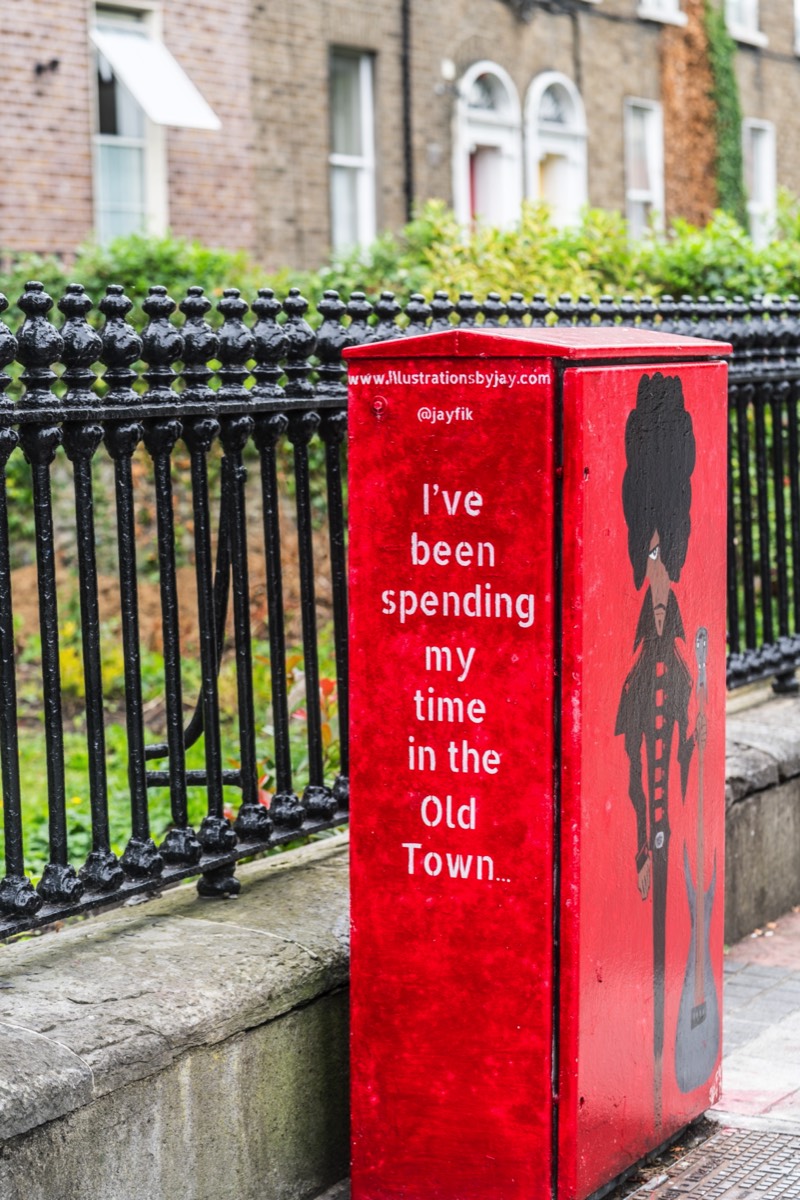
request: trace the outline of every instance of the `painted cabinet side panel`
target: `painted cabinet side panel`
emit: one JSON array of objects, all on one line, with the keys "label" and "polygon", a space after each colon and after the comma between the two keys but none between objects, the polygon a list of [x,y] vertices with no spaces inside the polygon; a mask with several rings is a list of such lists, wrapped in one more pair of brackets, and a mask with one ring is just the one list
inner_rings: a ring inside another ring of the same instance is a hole
[{"label": "painted cabinet side panel", "polygon": [[723,924],[726,496],[726,367],[720,363],[569,370],[564,379],[564,518],[565,538],[562,858],[562,998],[559,1198],[581,1200],[702,1112],[718,1097],[720,1077]]},{"label": "painted cabinet side panel", "polygon": [[405,360],[351,361],[349,474],[351,619],[353,1200],[549,1200],[551,1193],[552,776],[553,446],[551,364],[529,359],[502,362],[506,383],[484,386],[485,359]]}]

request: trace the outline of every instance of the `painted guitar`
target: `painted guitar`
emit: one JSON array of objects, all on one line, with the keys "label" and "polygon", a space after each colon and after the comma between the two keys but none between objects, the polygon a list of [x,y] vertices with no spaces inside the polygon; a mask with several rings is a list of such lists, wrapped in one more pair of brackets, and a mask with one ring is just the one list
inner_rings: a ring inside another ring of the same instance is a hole
[{"label": "painted guitar", "polygon": [[[682,1093],[688,1093],[707,1081],[716,1067],[720,1044],[720,1018],[717,991],[710,958],[709,931],[716,884],[716,856],[709,889],[704,891],[703,867],[704,859],[704,823],[703,808],[704,736],[697,739],[698,761],[697,884],[693,883],[687,848],[684,844],[684,871],[691,922],[690,948],[678,1018],[675,1047],[675,1066],[677,1083]],[[708,631],[702,627],[697,632],[695,643],[697,666],[698,723],[705,725],[707,693],[707,663]]]}]

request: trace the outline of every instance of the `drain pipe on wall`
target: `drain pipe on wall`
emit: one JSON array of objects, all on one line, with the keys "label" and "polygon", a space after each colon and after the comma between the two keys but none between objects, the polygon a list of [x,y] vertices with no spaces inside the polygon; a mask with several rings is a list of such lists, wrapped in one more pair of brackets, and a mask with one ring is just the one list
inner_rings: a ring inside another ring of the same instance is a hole
[{"label": "drain pipe on wall", "polygon": [[404,175],[404,190],[406,221],[412,220],[414,199],[413,163],[411,72],[411,0],[401,0],[401,68],[402,90]]}]

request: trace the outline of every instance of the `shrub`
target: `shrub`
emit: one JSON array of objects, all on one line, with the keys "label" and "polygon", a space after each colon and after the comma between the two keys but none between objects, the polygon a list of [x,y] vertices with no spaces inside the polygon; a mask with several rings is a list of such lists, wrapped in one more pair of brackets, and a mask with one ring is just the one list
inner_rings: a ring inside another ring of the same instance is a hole
[{"label": "shrub", "polygon": [[[320,323],[315,308],[326,288],[335,288],[346,297],[358,289],[373,297],[386,288],[404,297],[415,291],[430,297],[434,290],[471,291],[481,300],[490,292],[546,293],[551,299],[563,291],[597,298],[604,293],[746,295],[756,292],[800,293],[800,200],[784,192],[780,198],[775,240],[758,250],[737,219],[720,210],[702,230],[678,218],[663,237],[651,235],[632,244],[623,218],[617,213],[587,208],[578,226],[562,229],[555,226],[544,204],[524,203],[518,225],[501,229],[481,225],[466,230],[442,201],[431,201],[421,207],[413,220],[397,234],[384,233],[369,246],[335,258],[314,273],[287,269],[267,274],[243,254],[170,237],[153,238],[133,234],[104,248],[90,242],[79,248],[74,262],[68,269],[56,259],[31,255],[20,258],[0,286],[14,304],[28,279],[38,278],[56,299],[72,279],[82,283],[96,304],[109,283],[122,283],[135,305],[131,318],[140,329],[145,319],[140,306],[150,284],[163,284],[178,303],[190,285],[200,284],[214,302],[226,287],[238,287],[250,302],[259,287],[271,286],[280,297],[297,285],[310,302],[309,321]],[[19,314],[12,309],[6,318],[14,328]],[[212,309],[210,320],[220,320]],[[95,310],[92,321],[102,320]]]},{"label": "shrub", "polygon": [[528,297],[542,291],[551,299],[562,292],[585,293],[596,299],[605,292],[657,295],[750,295],[756,292],[787,294],[800,291],[800,200],[783,191],[780,196],[775,240],[759,250],[740,223],[728,213],[719,210],[703,229],[677,218],[663,237],[651,235],[635,243],[629,242],[625,220],[618,214],[596,209],[585,210],[580,225],[558,230],[543,204],[524,204],[519,225],[505,230],[481,226],[466,231],[441,201],[430,201],[399,235],[384,235],[366,249],[338,258],[307,282],[315,299],[324,287],[335,287],[346,295],[357,288],[373,296],[386,287],[403,296],[417,290],[429,297],[439,287],[454,295],[465,289],[482,299],[493,289],[505,296],[516,290]]},{"label": "shrub", "polygon": [[[245,253],[206,247],[197,242],[167,236],[154,238],[137,233],[114,240],[107,248],[88,242],[78,248],[74,262],[68,267],[55,258],[36,255],[24,255],[17,258],[11,271],[4,275],[1,289],[13,305],[6,319],[14,326],[14,306],[29,279],[39,279],[55,299],[61,295],[69,282],[80,282],[97,305],[109,283],[121,283],[135,304],[131,319],[140,328],[146,319],[140,307],[150,285],[162,284],[179,304],[189,286],[198,284],[204,287],[212,301],[218,299],[224,287],[239,287],[247,296],[262,284]],[[96,311],[89,317],[95,324],[103,320]]]}]

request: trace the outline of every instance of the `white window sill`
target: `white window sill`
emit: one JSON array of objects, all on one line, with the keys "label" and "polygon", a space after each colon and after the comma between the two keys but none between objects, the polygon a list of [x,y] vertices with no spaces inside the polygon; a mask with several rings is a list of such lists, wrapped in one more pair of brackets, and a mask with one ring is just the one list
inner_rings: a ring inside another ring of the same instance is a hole
[{"label": "white window sill", "polygon": [[767,47],[768,43],[768,38],[763,32],[745,27],[733,25],[728,26],[731,37],[736,41],[742,44],[749,45],[759,48]]},{"label": "white window sill", "polygon": [[682,12],[666,13],[649,9],[646,5],[640,5],[637,11],[637,16],[643,20],[648,20],[657,23],[683,27],[687,24],[688,18],[687,14]]}]

